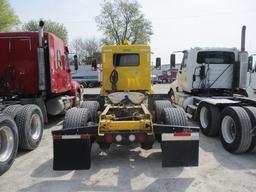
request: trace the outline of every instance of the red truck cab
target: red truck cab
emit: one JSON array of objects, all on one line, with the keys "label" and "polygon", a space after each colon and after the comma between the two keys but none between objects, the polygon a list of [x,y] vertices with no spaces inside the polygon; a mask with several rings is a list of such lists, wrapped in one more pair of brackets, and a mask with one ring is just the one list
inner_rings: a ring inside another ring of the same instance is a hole
[{"label": "red truck cab", "polygon": [[0,61],[1,65],[0,70],[0,96],[15,95],[27,96],[40,95],[42,91],[46,91],[50,94],[56,94],[70,91],[72,87],[70,71],[68,64],[68,50],[61,39],[50,33],[45,32],[44,36],[45,60],[45,81],[45,88],[40,90],[39,83],[39,78],[43,78],[39,74],[38,57],[38,53],[37,49],[39,46],[38,33],[34,32],[18,32],[16,33],[12,32],[10,33],[0,33]]}]

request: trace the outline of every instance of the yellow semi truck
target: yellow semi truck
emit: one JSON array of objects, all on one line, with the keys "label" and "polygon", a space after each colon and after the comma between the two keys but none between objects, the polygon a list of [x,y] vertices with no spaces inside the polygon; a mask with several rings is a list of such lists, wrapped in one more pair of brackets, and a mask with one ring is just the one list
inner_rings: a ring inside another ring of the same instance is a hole
[{"label": "yellow semi truck", "polygon": [[[86,99],[81,104],[80,108],[72,108],[66,113],[63,125],[63,129],[52,132],[53,138],[54,157],[53,166],[53,170],[68,170],[89,169],[91,164],[91,147],[93,143],[97,143],[101,149],[106,150],[113,144],[117,144],[128,145],[132,143],[139,143],[143,149],[151,149],[155,141],[160,142],[162,151],[162,167],[185,166],[198,166],[199,135],[197,127],[192,127],[187,125],[186,115],[183,109],[177,108],[167,99],[169,95],[159,94],[153,94],[153,89],[151,83],[151,51],[149,45],[129,45],[126,40],[122,45],[110,45],[102,47],[102,87],[99,95],[86,95]],[[161,61],[159,57],[156,60],[157,67],[161,67]],[[97,67],[94,61],[92,67]]]}]

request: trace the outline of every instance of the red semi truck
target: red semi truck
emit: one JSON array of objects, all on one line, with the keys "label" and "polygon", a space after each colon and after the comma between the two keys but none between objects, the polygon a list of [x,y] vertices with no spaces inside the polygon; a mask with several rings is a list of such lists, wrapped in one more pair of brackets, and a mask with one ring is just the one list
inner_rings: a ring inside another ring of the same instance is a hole
[{"label": "red semi truck", "polygon": [[16,32],[0,33],[0,126],[0,175],[9,169],[14,160],[18,148],[29,150],[35,149],[39,144],[41,140],[44,126],[44,122],[47,122],[47,115],[57,115],[63,113],[70,108],[78,105],[81,97],[82,92],[80,88],[80,84],[71,79],[71,72],[69,68],[68,57],[68,50],[63,41],[51,33],[43,32],[44,23],[40,20],[38,32]]},{"label": "red semi truck", "polygon": [[172,68],[166,71],[162,71],[162,74],[160,75],[158,75],[158,82],[165,83],[169,83],[173,82],[176,78],[176,74],[177,76],[178,69]]}]

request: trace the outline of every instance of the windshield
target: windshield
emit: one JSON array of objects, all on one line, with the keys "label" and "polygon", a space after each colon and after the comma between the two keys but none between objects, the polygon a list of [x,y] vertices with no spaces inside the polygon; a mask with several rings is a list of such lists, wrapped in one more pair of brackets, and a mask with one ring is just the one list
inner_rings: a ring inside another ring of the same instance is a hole
[{"label": "windshield", "polygon": [[139,64],[139,54],[114,54],[114,66],[138,66]]},{"label": "windshield", "polygon": [[217,64],[234,64],[235,62],[235,56],[233,52],[215,51],[201,51],[203,52],[198,52],[197,59],[197,63],[202,64],[202,63]]}]

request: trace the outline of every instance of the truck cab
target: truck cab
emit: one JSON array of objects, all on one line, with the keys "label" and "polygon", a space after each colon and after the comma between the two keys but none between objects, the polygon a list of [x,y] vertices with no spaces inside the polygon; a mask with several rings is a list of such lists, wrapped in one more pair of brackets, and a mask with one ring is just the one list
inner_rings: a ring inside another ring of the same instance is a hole
[{"label": "truck cab", "polygon": [[[153,89],[151,83],[151,65],[150,60],[151,54],[149,45],[130,45],[124,44],[122,45],[107,45],[102,47],[102,82],[101,95],[106,95],[114,91],[132,91],[153,93]],[[112,88],[116,88],[115,90]]]},{"label": "truck cab", "polygon": [[[178,72],[176,81],[172,84],[169,92],[175,100],[175,95],[177,92],[181,92],[195,95],[209,93],[218,95],[223,93],[230,94],[235,91],[240,90],[244,90],[246,87],[246,80],[248,61],[248,56],[247,52],[241,52],[236,48],[200,48],[198,47],[182,51],[183,57],[180,68]],[[176,55],[172,54],[172,65],[175,65],[175,56]]]},{"label": "truck cab", "polygon": [[0,60],[1,65],[0,72],[1,87],[0,90],[0,96],[14,95],[18,95],[22,97],[26,97],[34,95],[39,95],[44,91],[50,94],[57,94],[69,91],[71,88],[71,77],[68,62],[68,50],[61,39],[50,33],[45,32],[44,37],[45,41],[43,46],[45,50],[44,61],[42,64],[38,58],[38,50],[39,44],[37,32],[10,32],[8,33],[0,33],[0,49],[1,47]]}]

